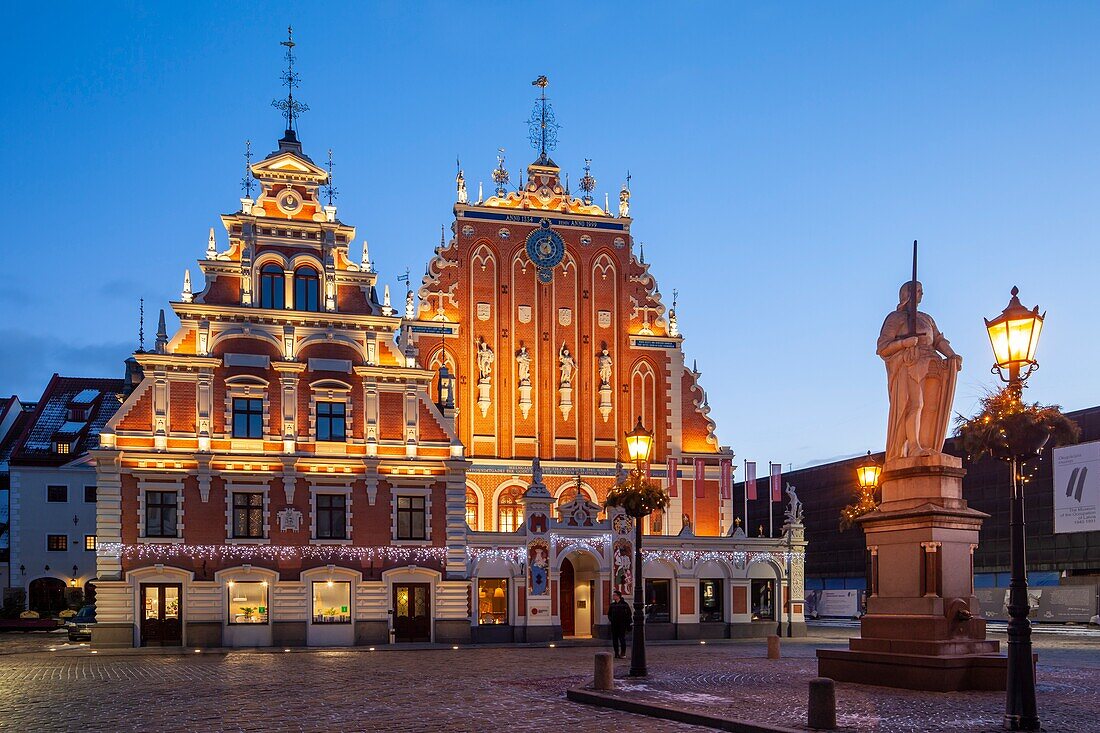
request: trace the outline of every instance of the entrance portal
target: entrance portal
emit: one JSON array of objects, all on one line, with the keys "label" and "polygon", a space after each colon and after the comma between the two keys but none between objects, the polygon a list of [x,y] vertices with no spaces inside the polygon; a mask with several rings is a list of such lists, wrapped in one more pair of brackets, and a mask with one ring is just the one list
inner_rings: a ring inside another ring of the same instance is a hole
[{"label": "entrance portal", "polygon": [[395,583],[393,589],[394,642],[431,642],[431,616],[430,585],[426,583]]},{"label": "entrance portal", "polygon": [[559,572],[560,604],[559,615],[563,637],[590,638],[595,635],[595,626],[602,621],[596,590],[600,576],[599,564],[592,555],[582,552],[575,552],[562,560]]},{"label": "entrance portal", "polygon": [[182,626],[180,618],[180,601],[182,585],[178,584],[141,584],[141,646],[182,646]]}]

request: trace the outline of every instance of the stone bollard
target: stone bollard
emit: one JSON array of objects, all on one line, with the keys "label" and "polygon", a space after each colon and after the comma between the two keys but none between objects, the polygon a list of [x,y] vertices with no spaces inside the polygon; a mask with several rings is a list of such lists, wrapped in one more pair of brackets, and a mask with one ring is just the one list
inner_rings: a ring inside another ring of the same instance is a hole
[{"label": "stone bollard", "polygon": [[771,635],[767,637],[767,658],[773,660],[780,659],[780,638],[776,635]]},{"label": "stone bollard", "polygon": [[594,687],[597,690],[614,690],[612,654],[608,652],[600,652],[595,654],[595,664]]},{"label": "stone bollard", "polygon": [[809,680],[808,726],[813,729],[828,730],[835,730],[837,726],[836,721],[836,705],[834,680],[820,677]]}]

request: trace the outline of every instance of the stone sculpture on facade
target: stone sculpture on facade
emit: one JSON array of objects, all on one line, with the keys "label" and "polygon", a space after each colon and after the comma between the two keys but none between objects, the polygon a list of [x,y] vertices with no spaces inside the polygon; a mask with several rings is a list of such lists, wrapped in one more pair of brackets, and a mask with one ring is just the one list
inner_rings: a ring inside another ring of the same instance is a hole
[{"label": "stone sculpture on facade", "polygon": [[[962,360],[928,314],[915,310],[915,324],[911,324],[910,292],[914,283],[908,282],[901,286],[898,306],[884,321],[877,344],[877,353],[885,361],[890,405],[887,436],[886,461],[941,453],[948,426],[958,372],[961,370]],[[923,297],[920,282],[915,282],[917,305]]]},{"label": "stone sculpture on facade", "polygon": [[572,390],[571,381],[576,369],[576,361],[564,342],[559,351],[560,375],[559,395],[560,399],[560,408],[564,419],[568,420],[572,405]]},{"label": "stone sculpture on facade", "polygon": [[492,366],[495,360],[495,355],[492,349],[485,341],[482,336],[478,342],[477,355],[477,365],[479,373],[478,388],[478,405],[484,418],[492,402],[491,397],[491,378]]},{"label": "stone sculpture on facade", "polygon": [[523,419],[527,420],[532,404],[531,363],[531,357],[526,346],[521,344],[516,356],[518,386],[519,396],[518,405],[522,414]]},{"label": "stone sculpture on facade", "polygon": [[786,487],[786,492],[788,499],[788,506],[785,512],[785,518],[788,525],[803,524],[803,508],[802,503],[798,497],[794,486],[788,483]]},{"label": "stone sculpture on facade", "polygon": [[604,421],[606,423],[612,410],[611,397],[612,393],[611,382],[613,375],[613,362],[605,343],[597,359],[598,374],[600,380],[599,391],[599,403],[598,408]]}]

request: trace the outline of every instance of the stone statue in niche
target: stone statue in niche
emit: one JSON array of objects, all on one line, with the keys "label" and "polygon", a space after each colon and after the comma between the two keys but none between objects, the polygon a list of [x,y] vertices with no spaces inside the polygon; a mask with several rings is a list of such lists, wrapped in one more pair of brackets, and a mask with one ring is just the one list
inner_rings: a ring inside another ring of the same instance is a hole
[{"label": "stone statue in niche", "polygon": [[483,337],[479,341],[477,355],[477,362],[480,379],[488,383],[492,370],[492,366],[495,360],[495,355],[493,351],[485,341]]},{"label": "stone statue in niche", "polygon": [[962,367],[962,359],[939,330],[931,316],[910,306],[911,290],[915,290],[916,305],[920,303],[923,292],[920,282],[910,281],[901,286],[898,306],[884,321],[877,344],[877,354],[884,360],[888,379],[889,411],[886,454],[886,461],[940,454],[948,427],[958,373]]},{"label": "stone statue in niche", "polygon": [[531,358],[526,345],[521,345],[516,356],[518,381],[522,384],[525,383],[530,383],[531,367]]},{"label": "stone statue in niche", "polygon": [[601,386],[605,386],[609,385],[612,377],[612,359],[605,345],[601,351],[597,359],[598,367],[598,373]]},{"label": "stone statue in niche", "polygon": [[562,386],[571,385],[571,381],[576,368],[576,363],[575,359],[566,346],[564,341],[559,351],[560,375],[560,383]]}]

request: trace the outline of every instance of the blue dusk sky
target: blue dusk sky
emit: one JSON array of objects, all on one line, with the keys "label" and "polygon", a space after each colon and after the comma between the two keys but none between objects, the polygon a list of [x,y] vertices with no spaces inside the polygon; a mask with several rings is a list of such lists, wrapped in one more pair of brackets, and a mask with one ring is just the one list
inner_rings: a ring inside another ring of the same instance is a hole
[{"label": "blue dusk sky", "polygon": [[676,288],[687,363],[697,360],[722,441],[744,459],[804,465],[883,447],[887,406],[884,368],[874,351],[878,331],[908,273],[911,240],[920,239],[924,306],[965,360],[954,408],[967,414],[995,383],[982,318],[999,314],[1016,284],[1024,302],[1050,311],[1028,397],[1075,409],[1100,404],[1100,392],[1089,385],[1100,357],[1096,310],[1100,184],[1100,5],[1093,3],[552,3],[355,3],[338,8],[314,3],[119,3],[21,6],[7,14],[0,56],[7,71],[0,122],[9,169],[5,275],[0,280],[0,392],[35,400],[51,375],[121,376],[123,359],[136,347],[138,298],[147,299],[146,341],[151,344],[157,310],[179,294],[183,272],[201,256],[219,213],[237,210],[246,138],[261,156],[272,150],[284,126],[270,101],[279,95],[286,25],[294,24],[305,113],[298,128],[306,150],[318,162],[334,149],[340,216],[368,240],[382,280],[394,286],[406,267],[419,276],[452,213],[454,162],[459,155],[472,189],[489,178],[500,146],[513,173],[535,158],[526,137],[535,76],[546,73],[561,130],[555,157],[576,183],[585,157],[592,158],[600,202],[632,172],[634,228],[667,304]]}]

